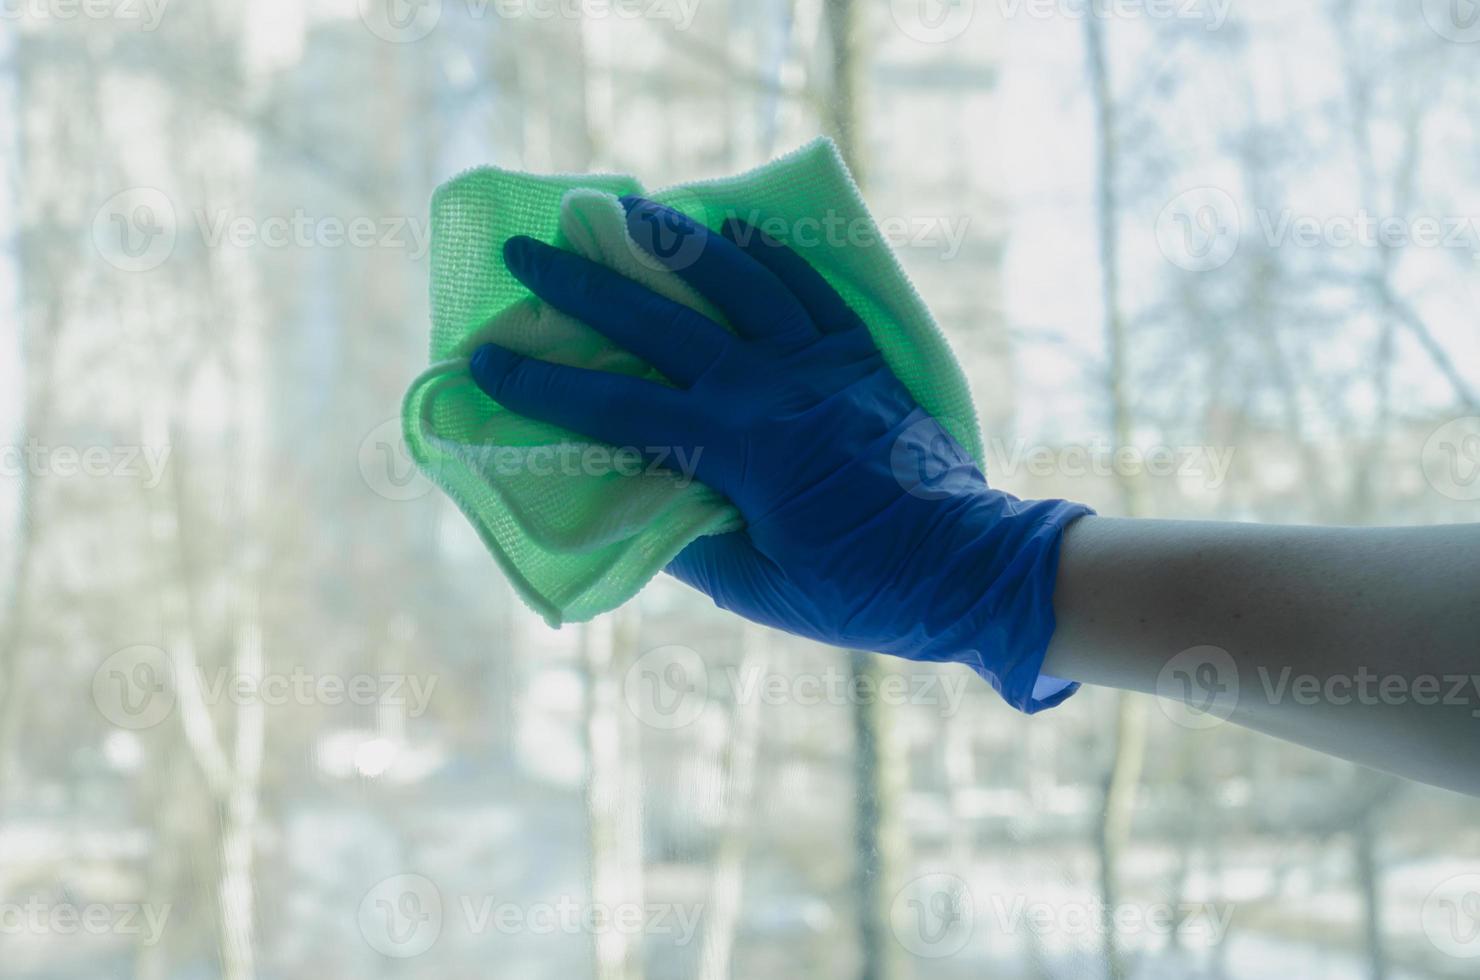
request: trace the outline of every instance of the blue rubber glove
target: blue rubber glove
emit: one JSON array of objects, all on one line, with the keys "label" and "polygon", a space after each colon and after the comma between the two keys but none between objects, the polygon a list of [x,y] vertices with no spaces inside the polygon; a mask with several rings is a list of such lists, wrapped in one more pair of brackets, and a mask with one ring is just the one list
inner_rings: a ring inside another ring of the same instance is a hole
[{"label": "blue rubber glove", "polygon": [[504,260],[513,274],[541,298],[646,360],[673,384],[550,364],[490,344],[476,351],[470,367],[478,386],[507,409],[614,445],[682,449],[700,481],[728,496],[748,523],[745,530],[695,539],[667,569],[723,607],[759,623],[832,644],[927,661],[957,661],[979,672],[1015,707],[1030,712],[1061,702],[1077,685],[1039,675],[1054,625],[1052,599],[1062,528],[1090,509],[1064,501],[1023,501],[989,487],[979,468],[892,374],[861,320],[799,255],[741,222],[729,222],[718,236],[676,212],[640,198],[623,198],[632,238],[706,297],[727,318],[734,332],[589,260],[521,236],[508,241]]}]

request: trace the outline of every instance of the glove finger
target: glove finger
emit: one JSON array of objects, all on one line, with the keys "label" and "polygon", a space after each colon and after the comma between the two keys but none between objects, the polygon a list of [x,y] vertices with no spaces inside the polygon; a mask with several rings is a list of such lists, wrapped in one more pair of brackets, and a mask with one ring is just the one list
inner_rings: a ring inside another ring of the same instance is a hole
[{"label": "glove finger", "polygon": [[689,446],[689,440],[680,438],[691,424],[693,413],[686,405],[685,392],[638,378],[540,361],[492,344],[479,347],[470,360],[470,371],[479,388],[508,410],[617,446],[639,448]]},{"label": "glove finger", "polygon": [[722,227],[721,233],[751,258],[769,268],[802,304],[819,330],[826,334],[865,326],[862,320],[846,303],[821,274],[793,249],[739,218],[729,218]]},{"label": "glove finger", "polygon": [[504,260],[511,273],[545,302],[588,325],[646,361],[677,385],[691,385],[714,361],[731,338],[722,326],[697,312],[656,293],[594,261],[525,236],[516,236],[505,242]]},{"label": "glove finger", "polygon": [[789,346],[799,346],[816,339],[818,334],[803,305],[770,270],[748,257],[736,245],[675,210],[640,197],[626,196],[620,199],[627,212],[628,231],[636,243],[685,280],[722,311],[738,334],[747,339]]}]

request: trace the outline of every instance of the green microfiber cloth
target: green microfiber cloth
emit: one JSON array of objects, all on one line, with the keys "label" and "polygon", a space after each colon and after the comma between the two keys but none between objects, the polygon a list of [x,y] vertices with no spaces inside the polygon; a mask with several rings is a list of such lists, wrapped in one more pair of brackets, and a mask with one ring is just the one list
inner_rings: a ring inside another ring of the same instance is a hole
[{"label": "green microfiber cloth", "polygon": [[892,370],[914,395],[978,461],[982,459],[980,434],[965,377],[929,312],[875,225],[835,145],[822,137],[768,164],[733,177],[690,183],[649,194],[631,177],[612,175],[537,175],[488,167],[465,172],[436,189],[431,206],[431,366],[412,382],[403,404],[406,445],[419,467],[457,502],[524,600],[551,625],[588,620],[629,600],[694,538],[743,528],[744,521],[725,497],[678,472],[634,474],[632,467],[607,465],[599,444],[572,432],[508,412],[475,387],[467,359],[479,345],[492,340],[526,355],[577,366],[662,379],[655,371],[596,332],[538,300],[506,270],[501,257],[506,239],[525,234],[596,260],[723,323],[723,318],[675,274],[664,269],[629,238],[618,195],[643,194],[717,230],[728,217],[741,218],[793,246],[862,317]]}]

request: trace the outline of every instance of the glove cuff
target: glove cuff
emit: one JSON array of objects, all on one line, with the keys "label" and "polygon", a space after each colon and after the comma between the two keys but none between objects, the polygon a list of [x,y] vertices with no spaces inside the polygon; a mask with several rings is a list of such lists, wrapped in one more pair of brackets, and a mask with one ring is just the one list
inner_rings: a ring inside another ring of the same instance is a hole
[{"label": "glove cuff", "polygon": [[966,664],[988,681],[1011,706],[1029,714],[1060,704],[1078,689],[1078,683],[1043,675],[1042,664],[1055,628],[1053,601],[1063,532],[1071,522],[1095,512],[1085,505],[1063,500],[1023,501],[999,491],[992,491],[967,522],[975,529],[966,532],[965,562],[957,575],[950,576],[957,589],[986,586],[952,630],[934,639],[922,659],[950,660]]}]

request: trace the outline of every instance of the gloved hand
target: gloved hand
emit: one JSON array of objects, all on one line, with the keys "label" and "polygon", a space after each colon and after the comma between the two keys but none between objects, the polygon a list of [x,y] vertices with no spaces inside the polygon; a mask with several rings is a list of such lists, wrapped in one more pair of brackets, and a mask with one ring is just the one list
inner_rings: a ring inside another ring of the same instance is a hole
[{"label": "gloved hand", "polygon": [[630,234],[644,249],[687,281],[725,316],[734,332],[589,260],[521,236],[508,241],[504,258],[511,272],[538,296],[651,363],[671,384],[551,364],[489,344],[476,351],[470,366],[478,386],[507,409],[620,447],[681,449],[694,464],[696,478],[727,496],[748,523],[742,531],[695,539],[667,569],[726,609],[757,622],[828,643],[927,661],[961,661],[990,681],[1012,705],[1029,712],[1063,701],[1076,685],[1038,676],[1054,623],[1051,602],[1062,529],[1089,508],[1062,501],[1025,502],[989,487],[979,468],[892,374],[861,320],[799,255],[741,222],[730,221],[719,236],[672,210],[640,198],[623,198]]}]

